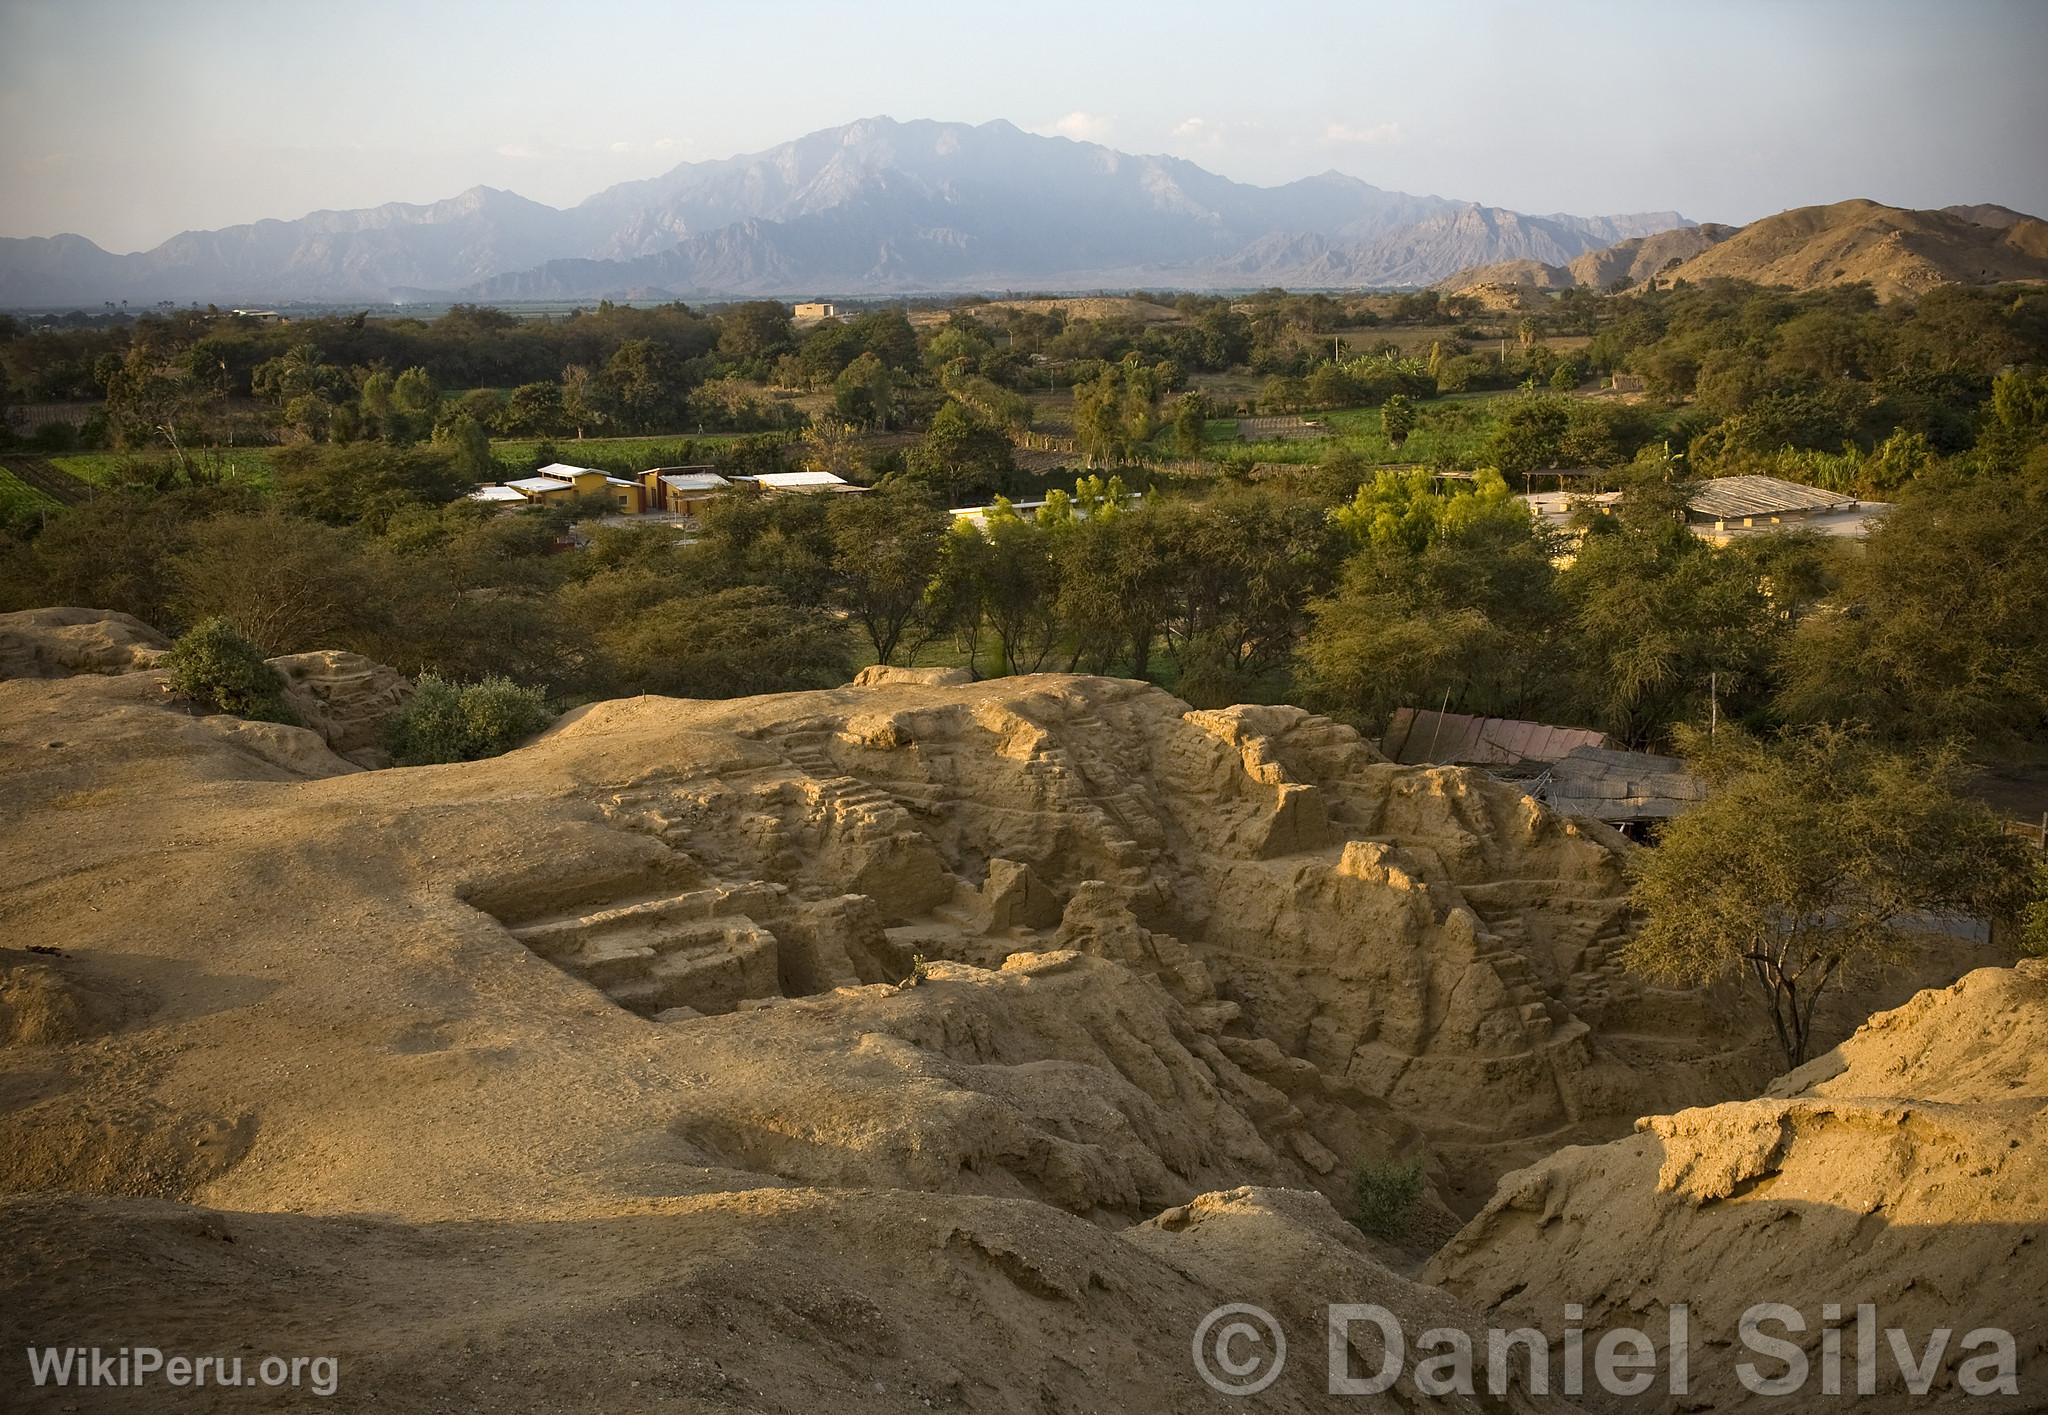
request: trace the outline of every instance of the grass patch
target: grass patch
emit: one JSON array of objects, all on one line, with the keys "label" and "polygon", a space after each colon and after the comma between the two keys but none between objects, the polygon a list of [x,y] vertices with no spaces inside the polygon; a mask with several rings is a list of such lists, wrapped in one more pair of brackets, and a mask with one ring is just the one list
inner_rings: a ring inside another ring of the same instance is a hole
[{"label": "grass patch", "polygon": [[62,504],[38,489],[29,485],[4,467],[0,467],[0,518],[22,513],[59,508]]},{"label": "grass patch", "polygon": [[[189,462],[201,473],[216,472],[226,481],[268,490],[274,476],[268,448],[203,448],[187,453]],[[124,483],[123,467],[146,457],[151,462],[165,459],[170,454],[153,449],[147,453],[125,452],[88,452],[54,455],[47,459],[53,467],[97,487],[114,490]]]}]

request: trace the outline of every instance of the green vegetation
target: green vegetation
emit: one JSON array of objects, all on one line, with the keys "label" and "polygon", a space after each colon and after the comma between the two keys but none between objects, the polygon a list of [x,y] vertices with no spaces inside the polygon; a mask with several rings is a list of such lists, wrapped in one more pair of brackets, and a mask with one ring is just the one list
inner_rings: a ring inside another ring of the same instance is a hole
[{"label": "green vegetation", "polygon": [[59,507],[60,503],[40,490],[29,485],[4,467],[0,467],[0,521],[11,521],[17,518],[26,519],[45,511]]},{"label": "green vegetation", "polygon": [[1691,737],[1693,764],[1713,785],[1711,797],[1665,827],[1657,849],[1632,856],[1633,902],[1646,921],[1624,951],[1629,966],[1663,981],[1695,985],[1725,976],[1745,979],[1769,1015],[1789,1067],[1808,1059],[1815,1007],[1829,985],[1880,968],[1907,953],[1910,928],[1940,926],[1925,913],[2011,920],[2027,905],[2031,852],[1983,806],[1958,795],[1969,776],[1957,749],[1888,750],[1851,731],[1825,726],[1766,747],[1732,732],[1707,743]]},{"label": "green vegetation", "polygon": [[240,634],[227,619],[209,617],[178,638],[161,662],[174,691],[204,707],[258,721],[293,723],[297,720],[283,699],[284,681],[264,660],[261,651]]},{"label": "green vegetation", "polygon": [[472,684],[456,684],[429,672],[419,678],[415,691],[386,726],[387,744],[397,765],[417,765],[476,760],[500,755],[546,727],[554,716],[541,692],[492,675]]},{"label": "green vegetation", "polygon": [[1425,1183],[1421,1161],[1367,1161],[1361,1162],[1352,1174],[1350,1218],[1360,1230],[1383,1241],[1399,1243],[1408,1236]]},{"label": "green vegetation", "polygon": [[2022,952],[2035,957],[2048,957],[2048,854],[2034,861],[2031,879],[2032,897],[2021,916],[2018,946]]}]

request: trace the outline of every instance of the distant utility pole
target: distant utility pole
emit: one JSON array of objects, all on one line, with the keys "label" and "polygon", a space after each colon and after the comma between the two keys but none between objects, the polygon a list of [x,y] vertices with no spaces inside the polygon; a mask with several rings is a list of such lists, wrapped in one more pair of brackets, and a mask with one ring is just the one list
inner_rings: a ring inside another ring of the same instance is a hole
[{"label": "distant utility pole", "polygon": [[1714,739],[1717,733],[1718,719],[1718,673],[1710,673],[1710,742]]}]

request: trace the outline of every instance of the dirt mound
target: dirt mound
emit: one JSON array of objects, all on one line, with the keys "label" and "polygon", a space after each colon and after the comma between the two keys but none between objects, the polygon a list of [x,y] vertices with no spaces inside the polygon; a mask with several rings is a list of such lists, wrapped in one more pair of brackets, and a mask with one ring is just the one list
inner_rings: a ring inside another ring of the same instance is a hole
[{"label": "dirt mound", "polygon": [[[2037,1391],[2048,1361],[2048,1244],[2048,962],[2028,961],[2013,969],[1984,969],[1875,1018],[1834,1051],[1781,1078],[1767,1097],[1644,1119],[1635,1137],[1598,1148],[1571,1149],[1504,1180],[1492,1203],[1438,1255],[1425,1275],[1481,1306],[1494,1321],[1557,1330],[1568,1302],[1582,1304],[1589,1348],[1600,1330],[1629,1325],[1663,1336],[1660,1303],[1686,1301],[1692,1310],[1694,1392],[1715,1410],[1776,1409],[1775,1397],[1746,1396],[1731,1367],[1754,1354],[1733,1343],[1741,1313],[1762,1300],[1787,1304],[1801,1312],[1808,1331],[1795,1339],[1820,1371],[1827,1304],[1849,1314],[1843,1349],[1854,1352],[1856,1304],[1874,1304],[1880,1326],[1908,1331],[1916,1359],[1936,1329],[2004,1328],[2017,1336],[2022,1391]],[[1887,1341],[1874,1364],[1877,1394],[1856,1409],[1914,1410]],[[1954,1394],[1959,1363],[1972,1353],[1957,1339],[1936,1364],[1935,1385]],[[2017,1401],[1971,1400],[1972,1408],[2037,1408]]]},{"label": "dirt mound", "polygon": [[1520,259],[1473,267],[1460,271],[1430,287],[1454,293],[1466,293],[1495,288],[1510,290],[1521,288],[1548,290],[1571,288],[1574,282],[1571,272],[1565,267],[1550,265],[1531,259]]},{"label": "dirt mound", "polygon": [[1949,212],[1899,209],[1864,199],[1823,206],[1798,208],[1755,222],[1667,273],[1669,278],[1693,281],[1724,277],[1801,289],[1860,282],[1869,282],[1881,298],[1915,295],[1940,284],[2048,280],[2048,223],[2019,216],[2001,226]]},{"label": "dirt mound", "polygon": [[48,608],[0,614],[0,678],[51,678],[83,673],[116,674],[152,667],[170,641],[136,618],[115,612],[74,608]]},{"label": "dirt mound", "polygon": [[303,725],[319,734],[333,752],[368,765],[387,765],[380,753],[385,725],[413,694],[413,683],[395,670],[357,653],[330,650],[283,656],[266,661],[283,678],[285,700]]}]

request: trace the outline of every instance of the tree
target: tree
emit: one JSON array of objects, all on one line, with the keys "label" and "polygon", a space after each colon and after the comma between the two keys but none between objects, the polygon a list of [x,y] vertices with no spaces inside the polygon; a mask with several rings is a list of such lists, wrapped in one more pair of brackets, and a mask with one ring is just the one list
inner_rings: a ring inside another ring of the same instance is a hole
[{"label": "tree", "polygon": [[[283,449],[273,456],[274,484],[280,505],[292,514],[310,516],[337,525],[361,524],[380,532],[394,513],[407,506],[444,504],[465,494],[480,480],[496,475],[486,440],[464,452],[449,447],[397,448],[367,444],[343,446],[300,446]],[[459,464],[463,455],[473,459],[468,467]]]},{"label": "tree", "polygon": [[730,306],[718,313],[718,352],[738,361],[772,361],[774,356],[794,347],[793,322],[788,308],[777,301],[749,301]]},{"label": "tree", "polygon": [[1193,458],[1199,456],[1206,442],[1206,424],[1209,414],[1207,402],[1200,394],[1191,392],[1182,395],[1176,400],[1173,427],[1175,451],[1183,458]]},{"label": "tree", "polygon": [[497,464],[491,451],[489,436],[482,424],[473,416],[461,414],[437,434],[436,442],[449,452],[451,471],[473,482],[481,483],[494,479],[497,474]]},{"label": "tree", "polygon": [[407,369],[398,376],[392,385],[391,416],[387,423],[386,439],[399,443],[411,443],[427,438],[434,425],[442,396],[432,377],[424,367],[415,366]]},{"label": "tree", "polygon": [[1107,364],[1095,378],[1074,386],[1076,440],[1082,453],[1092,460],[1124,461],[1150,440],[1155,431],[1161,381],[1157,367],[1147,367],[1133,353],[1119,363]]},{"label": "tree", "polygon": [[846,424],[827,419],[813,421],[804,429],[798,447],[798,462],[802,470],[830,473],[850,482],[864,482],[868,471],[857,431]]},{"label": "tree", "polygon": [[187,622],[223,618],[267,656],[328,648],[375,649],[372,637],[388,623],[387,580],[377,555],[356,536],[338,528],[273,513],[215,517],[192,528],[189,547],[173,559],[174,608]]},{"label": "tree", "polygon": [[1652,464],[1635,471],[1614,516],[1591,516],[1572,563],[1559,575],[1559,587],[1571,615],[1571,657],[1579,669],[1578,701],[1583,714],[1620,740],[1639,746],[1657,744],[1680,720],[1704,721],[1713,711],[1741,717],[1764,712],[1777,686],[1778,651],[1824,585],[1828,548],[1815,536],[1789,531],[1716,549],[1689,531],[1684,518],[1689,486],[1666,464]]},{"label": "tree", "polygon": [[944,538],[952,518],[914,489],[893,485],[865,495],[834,497],[828,511],[839,597],[866,633],[878,663],[890,663],[937,570]]},{"label": "tree", "polygon": [[[623,601],[637,604],[637,613],[598,615],[594,634],[612,674],[606,686],[614,691],[659,693],[696,698],[721,698],[843,685],[852,671],[844,627],[823,611],[794,604],[766,585],[739,586],[685,597],[661,594],[676,587],[649,571],[620,571],[648,592]],[[595,581],[578,596],[584,600],[607,587]]]},{"label": "tree", "polygon": [[600,430],[612,421],[615,404],[615,398],[608,382],[585,366],[572,365],[564,369],[561,379],[561,400],[563,416],[569,426],[573,427],[579,440],[590,430]]},{"label": "tree", "polygon": [[1298,679],[1306,702],[1377,728],[1396,707],[1449,702],[1463,711],[1514,716],[1540,715],[1557,703],[1565,612],[1556,590],[1555,537],[1532,521],[1510,497],[1495,502],[1470,493],[1450,500],[1419,544],[1400,534],[1376,536],[1346,564],[1338,593],[1312,605],[1313,624],[1302,646]]},{"label": "tree", "polygon": [[627,341],[619,346],[605,366],[605,378],[612,392],[620,419],[630,431],[646,432],[673,428],[681,422],[686,391],[680,368],[668,348],[654,340],[644,338]]},{"label": "tree", "polygon": [[983,603],[1007,670],[1011,674],[1040,671],[1056,639],[1059,626],[1056,610],[1059,568],[1051,530],[1037,520],[1021,517],[999,498],[983,529],[990,546],[984,565]]},{"label": "tree", "polygon": [[1632,900],[1645,922],[1622,953],[1627,966],[1666,983],[1702,984],[1724,976],[1744,977],[1767,1012],[1789,1068],[1810,1056],[1816,1007],[1828,986],[1890,965],[1910,953],[1910,932],[1928,927],[1927,913],[2009,920],[2025,906],[2029,891],[2027,850],[1987,808],[1958,794],[1969,777],[1957,750],[1946,746],[1910,753],[1887,752],[1845,729],[1821,728],[1770,750],[1730,733],[1708,749],[1691,735],[1695,768],[1711,782],[1710,798],[1662,829],[1658,847],[1631,857]]},{"label": "tree", "polygon": [[1087,515],[1068,519],[1055,540],[1058,559],[1058,612],[1079,661],[1086,661],[1091,671],[1106,672],[1121,660],[1134,678],[1148,677],[1153,647],[1175,609],[1186,564],[1175,542],[1175,516],[1158,504],[1142,501],[1126,506],[1119,487],[1101,497]]},{"label": "tree", "polygon": [[1406,396],[1398,393],[1389,396],[1381,409],[1382,430],[1389,444],[1397,448],[1403,445],[1413,430],[1416,418],[1412,403]]},{"label": "tree", "polygon": [[2048,481],[2015,477],[1922,481],[1872,530],[1862,554],[1845,561],[1840,592],[1802,622],[1785,652],[1785,683],[1777,704],[1793,720],[1861,721],[1902,740],[1965,734],[1986,739],[2036,740],[2048,724]]},{"label": "tree", "polygon": [[1488,462],[1503,473],[1510,475],[1558,464],[1563,439],[1569,425],[1569,415],[1565,400],[1550,396],[1517,398],[1510,401],[1483,454]]},{"label": "tree", "polygon": [[834,382],[834,409],[842,419],[864,428],[885,428],[894,420],[896,377],[876,354],[865,352],[848,364]]},{"label": "tree", "polygon": [[959,402],[949,399],[938,411],[924,437],[906,455],[906,475],[929,488],[933,495],[950,505],[960,505],[992,495],[1015,466],[1012,444],[1001,431],[983,422]]},{"label": "tree", "polygon": [[538,381],[520,385],[512,390],[502,416],[506,432],[542,437],[551,437],[561,434],[568,426],[565,415],[562,385],[551,381]]}]

